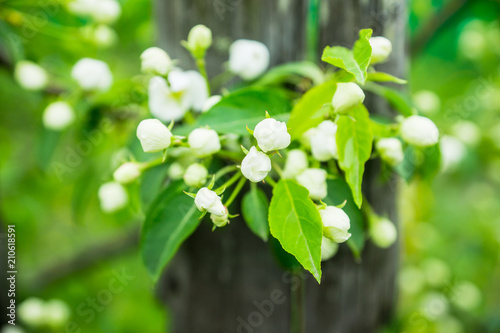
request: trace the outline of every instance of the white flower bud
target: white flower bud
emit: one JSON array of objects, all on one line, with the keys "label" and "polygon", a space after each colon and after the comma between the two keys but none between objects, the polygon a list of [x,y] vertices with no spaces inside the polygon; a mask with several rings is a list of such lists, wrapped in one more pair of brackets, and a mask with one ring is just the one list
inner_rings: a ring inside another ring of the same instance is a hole
[{"label": "white flower bud", "polygon": [[369,41],[372,48],[371,64],[375,64],[377,63],[384,62],[388,58],[392,51],[392,44],[390,40],[384,37],[378,36],[380,37],[371,37]]},{"label": "white flower bud", "polygon": [[221,216],[213,214],[210,215],[210,218],[215,226],[218,227],[223,227],[229,223],[228,215],[227,211],[223,216]]},{"label": "white flower bud", "polygon": [[373,243],[379,247],[383,248],[387,248],[391,246],[396,241],[397,237],[397,230],[393,222],[385,218],[379,218],[374,221],[370,227],[369,232]]},{"label": "white flower bud", "polygon": [[210,97],[204,102],[201,112],[207,112],[215,105],[221,101],[222,97],[221,95],[214,95]]},{"label": "white flower bud", "polygon": [[362,103],[363,103],[365,96],[363,91],[356,83],[350,82],[346,83],[341,82],[337,83],[337,88],[333,96],[332,101],[332,105],[335,113],[343,114],[347,113],[350,109]]},{"label": "white flower bud", "polygon": [[193,52],[198,53],[196,56],[197,57],[207,50],[212,44],[212,33],[210,29],[204,25],[200,24],[193,27],[190,31],[188,35],[187,44],[188,49]]},{"label": "white flower bud", "polygon": [[52,103],[48,105],[44,111],[43,116],[43,123],[46,128],[58,131],[64,130],[68,127],[74,122],[75,118],[74,110],[72,108],[69,104],[63,101],[58,101]]},{"label": "white flower bud", "polygon": [[23,60],[16,63],[14,71],[14,77],[19,85],[26,90],[35,91],[40,90],[46,87],[48,82],[48,75],[44,68],[33,62]]},{"label": "white flower bud", "polygon": [[183,177],[185,170],[183,166],[179,163],[177,162],[175,162],[171,164],[168,170],[168,175],[170,179],[177,180],[183,178]]},{"label": "white flower bud", "polygon": [[463,160],[465,158],[467,150],[464,144],[459,139],[452,136],[445,135],[441,138],[440,142],[441,160],[441,168],[443,171],[447,171],[455,169]]},{"label": "white flower bud", "polygon": [[20,318],[26,325],[34,327],[40,326],[44,324],[45,320],[44,304],[43,300],[38,298],[32,297],[23,301],[19,306],[18,313]]},{"label": "white flower bud", "polygon": [[202,128],[193,130],[188,137],[188,143],[190,147],[194,154],[198,157],[205,157],[217,153],[221,148],[219,137],[216,131],[210,129]]},{"label": "white flower bud", "polygon": [[202,165],[198,163],[192,163],[186,170],[183,177],[184,180],[187,185],[193,187],[200,187],[204,185],[208,176],[208,171],[205,166]]},{"label": "white flower bud", "polygon": [[124,187],[120,184],[116,182],[109,182],[102,185],[101,186],[98,191],[98,195],[101,207],[102,210],[106,213],[111,213],[119,210],[125,207],[128,203],[128,195]]},{"label": "white flower bud", "polygon": [[126,162],[117,168],[113,175],[114,180],[119,183],[124,184],[130,183],[134,181],[140,177],[142,173],[142,166],[140,163],[132,162]]},{"label": "white flower bud", "polygon": [[160,121],[156,119],[148,119],[141,121],[137,128],[136,134],[141,143],[143,150],[148,153],[158,152],[163,150],[167,148],[171,145],[172,137],[173,136],[169,129]]},{"label": "white flower bud", "polygon": [[77,82],[80,87],[85,90],[94,90],[107,91],[111,86],[113,81],[113,77],[111,72],[108,66],[105,62],[99,60],[88,58],[82,58],[73,66],[72,70],[71,75]]},{"label": "white flower bud", "polygon": [[171,59],[165,51],[160,48],[156,47],[150,47],[143,52],[140,57],[141,59],[141,68],[142,72],[162,75],[166,75],[173,64]]},{"label": "white flower bud", "polygon": [[441,101],[439,97],[435,92],[428,90],[420,90],[413,95],[413,100],[417,109],[426,115],[431,115],[436,113],[440,111],[441,105]]},{"label": "white flower bud", "polygon": [[255,146],[253,146],[243,160],[241,166],[241,171],[244,176],[248,179],[253,182],[259,182],[266,178],[268,174],[271,170],[271,161],[269,157],[264,153],[257,150]]},{"label": "white flower bud", "polygon": [[348,240],[351,235],[348,231],[350,228],[350,220],[347,214],[341,209],[337,207],[333,206],[328,206],[325,208],[319,210],[323,225],[323,235],[337,243],[342,243]]},{"label": "white flower bud", "polygon": [[303,147],[309,149],[311,149],[311,140],[318,130],[315,126],[314,128],[311,128],[302,134],[300,141]]},{"label": "white flower bud", "polygon": [[92,38],[96,45],[103,47],[108,47],[112,45],[117,41],[118,37],[116,33],[113,29],[108,26],[104,24],[100,24],[96,27],[95,27],[92,33]]},{"label": "white flower bud", "polygon": [[257,124],[254,131],[253,136],[257,139],[258,145],[262,151],[267,152],[277,150],[284,149],[289,146],[291,141],[291,137],[287,130],[286,123],[278,121],[272,118],[266,118]]},{"label": "white flower bud", "polygon": [[376,144],[376,148],[379,153],[381,158],[388,164],[392,166],[395,166],[402,162],[404,158],[404,155],[401,141],[395,138],[381,138]]},{"label": "white flower bud", "polygon": [[245,80],[251,80],[256,78],[265,72],[269,65],[270,57],[268,48],[263,44],[257,41],[242,39],[233,42],[229,49],[229,67],[232,72],[238,75]]},{"label": "white flower bud", "polygon": [[48,324],[53,327],[61,327],[68,321],[70,317],[71,311],[68,305],[64,301],[53,299],[46,302],[44,312],[45,310],[45,319]]},{"label": "white flower bud", "polygon": [[330,160],[333,158],[338,158],[338,152],[336,140],[337,126],[336,124],[329,120],[326,120],[316,127],[314,131],[310,133],[310,144],[313,157],[317,160],[322,162]]},{"label": "white flower bud", "polygon": [[324,236],[322,236],[321,251],[321,261],[325,261],[330,259],[337,253],[338,249],[338,244],[332,240]]},{"label": "white flower bud", "polygon": [[327,173],[325,170],[317,168],[309,168],[302,172],[297,178],[297,182],[302,186],[306,188],[309,192],[309,197],[314,200],[324,199],[327,195],[327,185],[326,181]]},{"label": "white flower bud", "polygon": [[299,149],[293,149],[288,152],[283,173],[283,178],[293,179],[305,170],[308,166],[308,160],[307,156],[305,152]]},{"label": "white flower bud", "polygon": [[212,214],[219,216],[225,216],[227,213],[227,209],[222,203],[221,198],[213,191],[203,186],[197,193],[195,199],[195,204],[200,211],[207,211]]},{"label": "white flower bud", "polygon": [[411,145],[423,147],[431,146],[437,143],[439,139],[439,131],[435,124],[429,118],[413,115],[403,120],[400,130],[402,138]]}]

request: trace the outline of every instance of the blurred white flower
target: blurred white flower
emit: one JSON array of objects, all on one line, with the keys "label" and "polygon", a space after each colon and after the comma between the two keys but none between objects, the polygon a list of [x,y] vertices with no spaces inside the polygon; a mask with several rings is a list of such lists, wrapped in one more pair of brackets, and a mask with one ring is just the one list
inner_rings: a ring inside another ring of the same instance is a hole
[{"label": "blurred white flower", "polygon": [[125,207],[128,203],[128,195],[124,187],[120,184],[116,182],[109,182],[102,184],[98,191],[98,197],[100,202],[101,208],[105,213],[111,213],[119,210]]},{"label": "blurred white flower", "polygon": [[377,37],[372,37],[368,40],[372,48],[371,64],[374,64],[386,61],[392,51],[392,44],[390,40],[384,37],[379,36]]},{"label": "blurred white flower", "polygon": [[329,120],[325,120],[317,126],[313,132],[308,132],[309,134],[310,145],[313,157],[317,160],[322,162],[327,161],[333,158],[338,158],[338,152],[336,140],[337,126],[335,123]]},{"label": "blurred white flower", "polygon": [[308,129],[306,132],[303,133],[301,137],[300,142],[304,148],[308,149],[312,149],[311,144],[311,140],[318,130],[316,127]]},{"label": "blurred white flower", "polygon": [[395,138],[383,138],[378,140],[376,144],[376,148],[380,155],[381,159],[391,166],[395,166],[402,162],[404,158],[404,155],[401,141]]},{"label": "blurred white flower", "polygon": [[186,170],[183,176],[183,178],[185,182],[188,186],[195,187],[200,187],[204,185],[208,176],[208,171],[205,166],[202,165],[198,163],[192,163]]},{"label": "blurred white flower", "polygon": [[446,315],[449,309],[449,303],[445,296],[441,293],[437,292],[429,292],[423,296],[421,302],[421,310],[423,315],[428,319],[433,321]]},{"label": "blurred white flower", "polygon": [[276,120],[272,118],[266,118],[257,124],[254,130],[253,136],[257,139],[258,145],[262,151],[266,152],[283,149],[287,148],[290,144],[291,140],[291,136],[287,131],[287,127],[285,122],[281,122]]},{"label": "blurred white flower", "polygon": [[376,245],[381,248],[387,248],[391,246],[396,241],[397,237],[397,230],[393,222],[385,218],[380,218],[374,220],[370,227],[369,231],[372,242]]},{"label": "blurred white flower", "polygon": [[283,177],[286,178],[291,179],[295,178],[306,169],[308,168],[308,160],[307,156],[305,152],[299,149],[294,149],[289,151],[287,155],[283,173]]},{"label": "blurred white flower", "polygon": [[114,173],[113,172],[113,177],[116,182],[123,184],[131,183],[140,177],[142,173],[142,166],[140,163],[132,162],[126,162],[118,167]]},{"label": "blurred white flower", "polygon": [[454,136],[470,147],[474,147],[478,144],[481,139],[481,131],[478,125],[470,121],[463,120],[455,123],[452,127],[452,132]]},{"label": "blurred white flower", "polygon": [[107,91],[111,86],[113,81],[113,77],[111,72],[108,66],[105,62],[99,60],[88,58],[82,58],[74,65],[71,74],[73,78],[79,85],[82,89],[87,90],[94,90]]},{"label": "blurred white flower", "polygon": [[338,249],[338,244],[332,240],[324,236],[322,236],[321,253],[321,261],[325,261],[330,259],[337,253]]},{"label": "blurred white flower", "polygon": [[162,122],[157,119],[148,119],[141,121],[137,128],[136,134],[141,143],[143,150],[148,153],[158,152],[163,150],[167,148],[171,145],[172,137],[173,136],[171,132]]},{"label": "blurred white flower", "polygon": [[216,131],[211,129],[203,128],[199,128],[194,130],[189,134],[188,139],[188,143],[190,147],[194,154],[198,157],[205,157],[217,153],[221,148],[219,137]]},{"label": "blurred white flower", "polygon": [[73,108],[67,103],[63,101],[58,101],[50,104],[45,108],[43,115],[43,123],[46,128],[54,130],[59,131],[63,130],[67,128],[74,122],[75,118],[75,114]]},{"label": "blurred white flower", "polygon": [[335,113],[344,114],[354,107],[362,103],[363,103],[365,96],[363,91],[356,83],[350,82],[346,83],[341,82],[337,83],[337,88],[333,96],[332,100],[332,104]]},{"label": "blurred white flower", "polygon": [[424,275],[421,270],[415,267],[411,266],[406,266],[402,268],[400,273],[398,277],[398,284],[401,290],[409,294],[415,295],[419,293],[423,288],[425,284],[425,279]]},{"label": "blurred white flower", "polygon": [[200,211],[207,211],[212,214],[219,216],[224,216],[227,214],[227,210],[222,203],[221,198],[213,191],[203,186],[197,193],[195,199],[195,204]]},{"label": "blurred white flower", "polygon": [[410,144],[417,146],[424,147],[431,146],[437,143],[439,139],[439,131],[433,121],[428,118],[415,115],[413,115],[404,119],[401,125],[400,131],[403,139]]},{"label": "blurred white flower", "polygon": [[43,89],[47,86],[48,80],[48,75],[44,68],[33,62],[24,60],[21,60],[16,63],[14,71],[14,77],[19,85],[26,90],[35,91]]},{"label": "blurred white flower", "polygon": [[431,115],[435,114],[440,111],[441,107],[441,100],[438,95],[434,92],[429,90],[420,90],[413,95],[413,100],[417,109],[426,115]]},{"label": "blurred white flower", "polygon": [[268,174],[271,170],[271,161],[269,157],[264,153],[257,150],[255,146],[252,146],[249,152],[245,157],[242,162],[241,167],[241,171],[244,176],[248,179],[253,182],[259,182],[266,178]]},{"label": "blurred white flower", "polygon": [[166,80],[158,75],[150,79],[148,93],[148,104],[151,114],[155,117],[165,122],[169,122],[173,120],[177,121],[182,119],[188,110],[188,106],[183,104],[180,98],[174,95],[168,86]]},{"label": "blurred white flower", "polygon": [[118,39],[117,33],[112,28],[105,24],[100,24],[94,28],[93,31],[93,41],[94,41],[96,45],[103,47],[108,47],[114,44],[115,44]]},{"label": "blurred white flower", "polygon": [[181,94],[182,105],[187,108],[198,112],[202,111],[203,107],[209,96],[208,95],[207,84],[203,76],[199,72],[191,70],[189,71],[172,70],[169,74],[168,78],[172,91],[177,94]]},{"label": "blurred white flower", "polygon": [[461,281],[456,284],[452,289],[450,298],[452,303],[456,306],[466,311],[471,311],[477,308],[481,304],[482,300],[482,293],[480,289],[474,284],[468,281]]},{"label": "blurred white flower", "polygon": [[173,63],[169,55],[165,51],[160,48],[156,47],[150,47],[143,52],[140,57],[141,61],[141,68],[142,72],[155,74],[162,75],[166,75],[171,67],[172,67]]},{"label": "blurred white flower", "polygon": [[221,101],[222,97],[221,95],[214,95],[210,97],[204,102],[201,112],[207,112],[215,105]]},{"label": "blurred white flower", "polygon": [[20,327],[16,326],[13,326],[9,324],[5,325],[1,328],[0,333],[26,333],[26,331]]},{"label": "blurred white flower", "polygon": [[45,303],[44,309],[46,322],[51,326],[57,328],[61,327],[70,319],[71,311],[69,307],[64,301],[56,299],[51,299]]},{"label": "blurred white flower", "polygon": [[342,243],[348,240],[352,235],[348,232],[350,228],[350,220],[347,214],[341,209],[337,207],[333,206],[328,206],[319,210],[323,225],[323,235],[337,243]]},{"label": "blurred white flower", "polygon": [[322,199],[327,196],[327,185],[326,181],[327,173],[325,170],[318,168],[308,168],[301,173],[297,177],[297,182],[302,186],[306,188],[309,192],[309,197],[314,200]]},{"label": "blurred white flower", "polygon": [[451,271],[447,263],[439,259],[433,258],[427,258],[422,262],[422,266],[425,277],[429,285],[436,287],[445,285],[450,282],[451,276]]},{"label": "blurred white flower", "polygon": [[478,20],[473,20],[465,25],[460,34],[458,40],[458,47],[460,51],[465,57],[469,59],[474,60],[481,58],[484,53],[489,47],[486,34],[485,33],[487,29],[482,21]]},{"label": "blurred white flower", "polygon": [[238,75],[245,80],[251,80],[256,78],[265,72],[269,65],[270,56],[268,48],[262,43],[257,41],[242,39],[236,41],[230,46],[229,53],[229,67],[232,72]]},{"label": "blurred white flower", "polygon": [[441,161],[441,169],[444,171],[449,171],[454,169],[462,162],[466,155],[467,150],[464,144],[458,139],[452,136],[445,135],[440,139]]},{"label": "blurred white flower", "polygon": [[227,211],[224,215],[220,216],[215,214],[211,214],[210,217],[210,218],[215,226],[218,227],[223,227],[228,224],[229,220],[228,218],[228,214]]},{"label": "blurred white flower", "polygon": [[68,10],[72,13],[76,15],[83,16],[90,16],[94,20],[99,23],[110,24],[114,22],[120,17],[121,13],[121,8],[119,4],[116,0],[73,0],[68,3]]},{"label": "blurred white flower", "polygon": [[18,314],[21,320],[26,324],[33,327],[37,327],[43,325],[45,321],[44,301],[38,298],[34,297],[30,297],[23,301],[19,306],[18,310]]},{"label": "blurred white flower", "polygon": [[181,163],[175,162],[173,162],[170,166],[168,170],[168,175],[170,179],[177,180],[183,178],[183,177],[185,170]]},{"label": "blurred white flower", "polygon": [[197,58],[201,57],[206,50],[212,45],[212,33],[210,29],[204,25],[199,24],[191,28],[188,35],[187,42],[187,48],[193,52]]}]

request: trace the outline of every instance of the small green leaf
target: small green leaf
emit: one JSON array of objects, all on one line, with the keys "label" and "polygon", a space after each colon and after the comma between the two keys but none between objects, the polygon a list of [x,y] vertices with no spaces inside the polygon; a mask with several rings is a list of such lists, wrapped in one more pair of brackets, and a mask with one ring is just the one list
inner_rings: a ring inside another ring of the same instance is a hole
[{"label": "small green leaf", "polygon": [[354,44],[353,49],[353,53],[354,57],[360,68],[363,72],[364,78],[364,82],[358,81],[363,84],[366,80],[367,74],[367,70],[369,66],[371,59],[372,52],[372,48],[369,42],[373,32],[372,29],[362,29],[359,33],[359,38]]},{"label": "small green leaf", "polygon": [[194,203],[193,199],[183,193],[185,186],[181,180],[170,185],[159,195],[157,200],[153,203],[143,226],[141,240],[141,250],[144,263],[150,273],[156,282],[164,268],[171,260],[183,242],[193,233],[200,223],[199,217],[200,213]]},{"label": "small green leaf", "polygon": [[286,180],[282,179],[274,188],[269,213],[270,231],[274,238],[278,239],[284,250],[294,255],[304,268],[311,272],[319,284],[321,280],[321,257],[322,225],[321,218],[317,209],[313,202],[308,198],[309,194],[307,190],[292,180]]},{"label": "small green leaf", "polygon": [[330,104],[336,89],[336,81],[331,80],[313,88],[306,92],[294,107],[291,113],[290,118],[287,124],[289,128],[289,132],[294,139],[299,139],[303,133],[309,129],[318,125],[323,120],[325,115],[330,111]]},{"label": "small green leaf", "polygon": [[368,73],[367,81],[384,82],[391,82],[399,84],[405,84],[408,82],[407,81],[396,77],[384,72],[374,72],[372,73]]},{"label": "small green leaf", "polygon": [[269,229],[268,216],[269,202],[265,193],[254,184],[252,184],[251,190],[245,194],[242,200],[242,208],[241,206],[242,215],[248,226],[254,233],[264,241],[268,241]]},{"label": "small green leaf", "polygon": [[364,87],[364,89],[383,97],[388,101],[390,105],[403,115],[407,117],[416,114],[416,111],[409,97],[406,95],[394,89],[376,84],[372,82],[367,82]]},{"label": "small green leaf", "polygon": [[359,105],[349,113],[352,117],[342,115],[338,121],[338,128],[336,136],[338,151],[340,168],[345,172],[345,178],[351,189],[353,194],[354,200],[358,207],[361,207],[362,201],[362,196],[361,187],[364,171],[364,167],[371,154],[372,149],[373,135],[368,111],[363,105]]}]

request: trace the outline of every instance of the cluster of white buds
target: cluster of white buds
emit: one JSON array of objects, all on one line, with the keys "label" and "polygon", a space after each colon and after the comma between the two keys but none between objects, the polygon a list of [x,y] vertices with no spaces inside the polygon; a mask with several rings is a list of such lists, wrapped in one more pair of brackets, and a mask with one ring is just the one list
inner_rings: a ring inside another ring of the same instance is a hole
[{"label": "cluster of white buds", "polygon": [[42,90],[47,86],[48,80],[48,75],[44,68],[35,63],[30,61],[23,60],[17,62],[15,66],[14,73],[14,77],[19,85],[26,90],[35,91]]},{"label": "cluster of white buds", "polygon": [[150,47],[143,52],[140,57],[141,61],[141,68],[142,72],[147,73],[158,75],[166,75],[172,67],[174,63],[170,57],[165,51],[160,48],[156,47]]},{"label": "cluster of white buds", "polygon": [[268,67],[270,60],[270,56],[268,48],[260,42],[251,40],[241,39],[232,43],[229,50],[229,67],[231,71],[245,80],[252,80],[263,74]]},{"label": "cluster of white buds", "polygon": [[333,96],[331,103],[335,113],[341,114],[345,114],[349,111],[354,107],[362,103],[363,103],[365,96],[363,91],[356,83],[352,82],[339,82],[337,84],[337,88]]},{"label": "cluster of white buds", "polygon": [[376,150],[380,155],[381,159],[391,166],[395,166],[402,162],[404,158],[404,155],[401,141],[396,138],[383,138],[378,140],[376,144]]},{"label": "cluster of white buds", "polygon": [[58,101],[50,104],[46,107],[43,113],[43,123],[45,127],[52,130],[59,131],[63,130],[67,128],[74,122],[75,118],[75,114],[73,108],[67,103],[63,101]]},{"label": "cluster of white buds", "polygon": [[337,243],[342,243],[348,240],[352,235],[348,232],[350,228],[350,220],[347,214],[340,208],[333,206],[327,206],[325,207],[319,207],[319,212],[322,220],[323,228],[323,236],[332,240]]},{"label": "cluster of white buds", "polygon": [[405,118],[401,124],[400,131],[402,138],[407,142],[412,145],[420,147],[426,147],[434,145],[439,141],[439,131],[436,125],[428,118],[416,115],[412,115],[412,116]]},{"label": "cluster of white buds", "polygon": [[372,48],[371,63],[372,64],[380,63],[386,61],[390,55],[392,51],[392,44],[390,40],[384,37],[379,36],[377,37],[371,37],[369,41]]},{"label": "cluster of white buds", "polygon": [[325,198],[327,195],[327,185],[326,181],[327,177],[327,173],[324,169],[318,168],[309,168],[300,173],[296,178],[297,182],[302,186],[306,188],[309,192],[309,197],[314,200],[319,200]]},{"label": "cluster of white buds", "polygon": [[88,58],[82,58],[72,68],[71,76],[78,84],[82,89],[90,91],[98,90],[99,91],[107,91],[111,86],[113,81],[113,77],[108,65],[104,62],[99,60]]}]

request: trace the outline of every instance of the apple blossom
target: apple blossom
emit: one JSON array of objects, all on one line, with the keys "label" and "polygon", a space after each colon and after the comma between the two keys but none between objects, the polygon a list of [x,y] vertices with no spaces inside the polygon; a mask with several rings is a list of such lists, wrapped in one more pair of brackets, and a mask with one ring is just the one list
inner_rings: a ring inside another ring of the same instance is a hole
[{"label": "apple blossom", "polygon": [[356,83],[350,82],[346,83],[342,82],[337,83],[337,88],[333,96],[332,100],[332,104],[335,113],[344,114],[354,107],[362,103],[363,103],[365,96],[363,91]]},{"label": "apple blossom", "polygon": [[208,176],[208,171],[205,166],[202,165],[198,163],[192,163],[186,170],[183,176],[183,178],[185,182],[188,186],[195,187],[201,187],[205,183]]},{"label": "apple blossom", "polygon": [[327,173],[325,170],[318,168],[310,168],[305,170],[297,176],[297,182],[304,187],[309,191],[309,197],[314,200],[322,199],[327,196],[327,186],[326,181]]},{"label": "apple blossom", "polygon": [[257,124],[253,134],[257,141],[259,146],[262,151],[266,152],[283,149],[287,148],[290,144],[291,140],[291,136],[287,131],[286,123],[278,121],[272,118],[266,118]]},{"label": "apple blossom", "polygon": [[230,46],[229,53],[229,67],[232,72],[238,75],[245,80],[252,80],[263,74],[269,65],[270,57],[268,48],[260,42],[251,40],[241,39],[236,41]]},{"label": "apple blossom", "polygon": [[384,37],[378,36],[380,37],[372,37],[368,40],[372,48],[371,63],[372,64],[383,62],[388,58],[392,51],[392,44],[390,40]]},{"label": "apple blossom", "polygon": [[75,118],[75,114],[73,108],[67,103],[63,101],[59,101],[49,104],[45,109],[43,115],[43,123],[46,128],[58,131],[63,130],[70,126],[74,122]]},{"label": "apple blossom", "polygon": [[108,66],[105,62],[99,60],[88,58],[83,58],[78,61],[73,67],[71,75],[81,88],[85,90],[94,90],[107,91],[111,86],[113,81],[113,77],[111,72]]},{"label": "apple blossom", "polygon": [[188,139],[188,143],[190,147],[194,154],[198,157],[205,157],[216,153],[221,150],[221,146],[220,141],[217,132],[211,129],[203,128],[199,128],[194,130],[189,134]]},{"label": "apple blossom", "polygon": [[333,158],[338,158],[338,152],[336,140],[337,126],[335,123],[329,120],[326,120],[321,123],[315,129],[310,135],[310,145],[312,154],[315,159],[322,162],[327,161]]},{"label": "apple blossom", "polygon": [[223,216],[227,214],[227,210],[222,203],[221,199],[214,191],[210,190],[206,187],[202,187],[197,193],[195,197],[195,204],[200,211],[207,211],[212,214],[219,216]]},{"label": "apple blossom", "polygon": [[35,91],[43,89],[47,86],[48,80],[48,75],[44,68],[33,62],[24,60],[21,60],[16,63],[14,71],[14,77],[19,85],[26,90]]},{"label": "apple blossom", "polygon": [[321,261],[325,261],[330,259],[337,253],[338,249],[338,244],[332,240],[324,236],[322,236],[321,251]]},{"label": "apple blossom", "polygon": [[156,47],[150,47],[143,52],[140,57],[141,61],[141,68],[142,72],[155,74],[162,75],[166,75],[173,64],[173,62],[169,56],[165,51],[160,48]]},{"label": "apple blossom", "polygon": [[136,134],[141,143],[144,152],[150,153],[162,151],[170,146],[172,141],[172,134],[168,128],[160,121],[157,119],[148,119],[141,121],[137,128]]},{"label": "apple blossom", "polygon": [[403,120],[400,130],[402,138],[411,145],[423,147],[431,146],[437,143],[439,139],[439,131],[435,124],[428,118],[416,115],[413,115]]},{"label": "apple blossom", "polygon": [[341,209],[337,207],[333,206],[328,206],[324,208],[319,210],[323,225],[323,235],[337,243],[342,243],[348,240],[351,235],[348,231],[350,228],[350,220],[347,214]]},{"label": "apple blossom", "polygon": [[248,179],[253,182],[259,182],[265,179],[271,170],[271,161],[269,157],[264,153],[257,150],[255,146],[253,146],[243,160],[241,166],[241,171],[244,176]]},{"label": "apple blossom", "polygon": [[402,162],[404,158],[404,155],[401,141],[396,138],[383,138],[378,140],[376,144],[376,148],[379,153],[381,158],[391,166],[395,166]]},{"label": "apple blossom", "polygon": [[305,152],[299,149],[293,149],[288,152],[283,173],[283,177],[286,178],[292,179],[296,177],[306,169],[308,168],[308,160],[307,156]]},{"label": "apple blossom", "polygon": [[131,183],[140,177],[142,173],[142,166],[140,163],[132,162],[126,162],[118,167],[114,173],[113,172],[113,177],[116,182],[123,184]]},{"label": "apple blossom", "polygon": [[128,195],[124,187],[120,183],[114,182],[107,182],[100,186],[98,191],[98,195],[101,207],[102,210],[107,213],[111,213],[119,210],[125,207],[128,203]]},{"label": "apple blossom", "polygon": [[383,248],[387,248],[392,245],[396,241],[397,237],[397,230],[393,222],[385,218],[379,218],[374,220],[370,226],[369,231],[371,238],[372,242],[379,247]]}]

